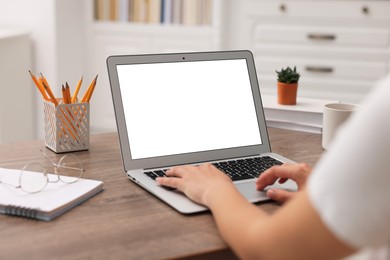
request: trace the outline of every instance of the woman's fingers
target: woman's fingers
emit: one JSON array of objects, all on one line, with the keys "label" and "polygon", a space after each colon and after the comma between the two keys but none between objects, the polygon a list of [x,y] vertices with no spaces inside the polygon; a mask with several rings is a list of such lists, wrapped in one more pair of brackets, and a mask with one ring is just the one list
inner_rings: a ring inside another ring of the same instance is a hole
[{"label": "woman's fingers", "polygon": [[156,177],[156,182],[161,185],[173,188],[180,189],[181,184],[182,180],[183,179],[178,178],[174,178],[158,177],[157,179]]},{"label": "woman's fingers", "polygon": [[257,190],[261,190],[268,186],[274,184],[280,177],[279,183],[284,183],[287,179],[291,179],[298,183],[298,185],[305,183],[308,175],[312,169],[306,164],[284,164],[279,166],[274,166],[262,173],[256,182]]},{"label": "woman's fingers", "polygon": [[184,174],[191,171],[194,167],[195,166],[175,166],[177,167],[173,167],[167,170],[165,174],[169,177],[175,177],[182,178]]},{"label": "woman's fingers", "polygon": [[267,191],[267,196],[271,199],[282,203],[286,201],[291,198],[294,194],[294,193],[284,190],[275,189],[271,189]]},{"label": "woman's fingers", "polygon": [[278,166],[274,166],[268,169],[260,175],[261,176],[257,179],[256,184],[258,190],[261,190],[270,185],[274,184],[279,178],[288,179],[291,175],[289,172],[290,165],[284,164],[285,165]]}]

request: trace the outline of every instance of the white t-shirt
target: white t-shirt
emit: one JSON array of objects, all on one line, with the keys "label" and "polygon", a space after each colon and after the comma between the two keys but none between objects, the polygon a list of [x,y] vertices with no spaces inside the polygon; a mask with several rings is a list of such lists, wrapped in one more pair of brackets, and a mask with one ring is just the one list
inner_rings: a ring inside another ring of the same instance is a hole
[{"label": "white t-shirt", "polygon": [[390,75],[379,83],[362,105],[362,109],[354,114],[341,128],[330,147],[316,166],[308,181],[308,190],[311,203],[327,227],[336,237],[353,247],[362,249],[367,248],[374,249],[369,252],[377,252],[375,259],[390,259]]}]

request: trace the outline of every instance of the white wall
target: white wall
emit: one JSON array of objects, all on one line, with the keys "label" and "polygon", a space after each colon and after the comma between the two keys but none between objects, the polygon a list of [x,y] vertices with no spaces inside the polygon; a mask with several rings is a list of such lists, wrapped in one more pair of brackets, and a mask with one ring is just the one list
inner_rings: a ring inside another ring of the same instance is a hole
[{"label": "white wall", "polygon": [[[83,21],[85,12],[84,8],[84,4],[80,4],[81,0],[0,0],[0,28],[13,28],[24,29],[30,32],[32,43],[32,50],[34,54],[32,68],[25,68],[27,74],[29,69],[36,73],[42,72],[46,77],[54,93],[60,94],[60,85],[66,81],[72,85],[76,84],[78,79],[84,74],[85,55],[84,54],[84,44],[85,40],[84,31],[85,22]],[[36,103],[35,120],[36,138],[42,139],[44,134],[43,109],[42,100],[37,90],[36,90],[33,97]]]},{"label": "white wall", "polygon": [[83,1],[77,0],[55,0],[55,7],[57,16],[55,17],[56,29],[56,37],[57,41],[56,45],[57,63],[57,69],[58,73],[57,77],[59,85],[68,82],[73,91],[78,81],[85,72],[85,62],[86,58],[85,49],[86,35],[85,31],[86,23],[86,18]]},{"label": "white wall", "polygon": [[[50,0],[41,0],[39,4],[35,1],[21,0],[0,0],[0,27],[10,29],[14,28],[25,29],[30,33],[32,40],[33,63],[31,68],[25,68],[26,74],[28,73],[28,69],[30,69],[34,72],[38,70],[44,73],[50,81],[57,80],[57,70],[55,64],[55,38],[51,36],[55,33],[54,13],[53,10],[54,6],[54,2]],[[38,102],[40,98],[36,90],[32,98],[37,102],[36,111],[34,117],[36,123],[34,127],[37,136],[40,131],[44,120],[39,115],[43,108]],[[41,13],[46,15],[38,15]]]}]

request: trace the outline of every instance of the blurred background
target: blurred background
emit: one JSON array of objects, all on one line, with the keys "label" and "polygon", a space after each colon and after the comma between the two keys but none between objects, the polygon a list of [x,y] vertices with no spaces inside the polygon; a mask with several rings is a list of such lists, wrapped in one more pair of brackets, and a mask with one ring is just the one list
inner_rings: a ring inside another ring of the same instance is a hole
[{"label": "blurred background", "polygon": [[91,102],[91,134],[116,131],[116,126],[105,59],[110,55],[248,49],[254,53],[261,93],[272,101],[276,93],[276,70],[288,66],[296,66],[301,75],[298,97],[309,99],[314,104],[320,104],[324,100],[359,103],[379,79],[390,72],[390,1],[342,1],[316,0],[304,1],[284,0],[75,0],[0,0],[0,142],[44,138],[43,104],[42,99],[28,72],[43,73],[57,96],[61,95],[60,86],[67,81],[73,90],[82,75],[85,80],[80,91],[81,96],[95,76],[100,75]]}]

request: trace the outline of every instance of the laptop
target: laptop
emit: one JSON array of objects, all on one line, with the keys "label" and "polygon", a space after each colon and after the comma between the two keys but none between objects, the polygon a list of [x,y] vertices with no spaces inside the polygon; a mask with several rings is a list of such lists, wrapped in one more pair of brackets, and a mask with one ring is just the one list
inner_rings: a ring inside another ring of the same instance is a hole
[{"label": "laptop", "polygon": [[[204,206],[194,203],[179,191],[166,188],[154,182],[157,176],[164,176],[165,171],[175,165],[196,165],[207,162],[212,163],[231,177],[234,183],[243,196],[253,203],[268,200],[264,191],[256,190],[255,181],[261,172],[273,165],[292,161],[271,151],[253,57],[250,51],[228,51],[113,56],[107,57],[107,63],[124,169],[129,179],[142,187],[181,213],[188,214],[208,210]],[[270,186],[290,190],[297,190],[296,183],[290,180],[285,183]]]}]

